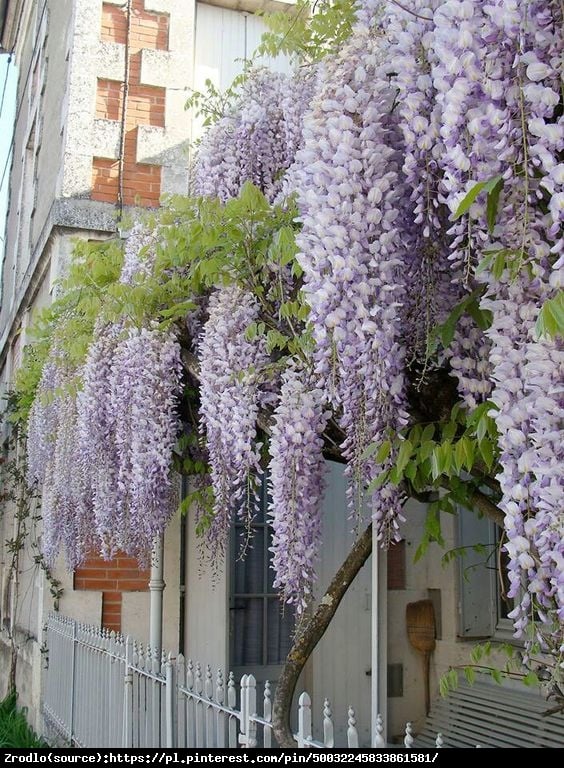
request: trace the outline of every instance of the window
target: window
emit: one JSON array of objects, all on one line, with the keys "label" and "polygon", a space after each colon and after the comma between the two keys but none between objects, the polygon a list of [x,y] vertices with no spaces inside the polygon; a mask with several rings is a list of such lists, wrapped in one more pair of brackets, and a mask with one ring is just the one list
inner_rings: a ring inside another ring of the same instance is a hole
[{"label": "window", "polygon": [[273,531],[267,521],[267,492],[262,482],[260,510],[252,524],[252,537],[247,547],[245,556],[241,558],[240,551],[247,535],[244,523],[236,522],[233,529],[230,607],[230,629],[231,663],[233,667],[277,666],[283,663],[290,648],[294,623],[294,615],[290,606],[283,606],[273,586],[274,575],[270,563],[270,551]]},{"label": "window", "polygon": [[500,529],[490,520],[470,513],[466,510],[461,510],[458,519],[458,546],[465,548],[464,554],[459,560],[459,636],[466,639],[495,638],[505,641],[513,641],[513,622],[508,616],[515,604],[515,600],[507,597],[508,579],[507,573],[508,559],[507,554],[500,549],[503,543]]}]

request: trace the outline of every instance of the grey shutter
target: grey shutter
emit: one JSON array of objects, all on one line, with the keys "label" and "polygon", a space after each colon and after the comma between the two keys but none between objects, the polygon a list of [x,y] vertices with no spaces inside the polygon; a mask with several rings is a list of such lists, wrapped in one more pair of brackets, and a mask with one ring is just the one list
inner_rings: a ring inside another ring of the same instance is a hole
[{"label": "grey shutter", "polygon": [[492,545],[494,540],[492,524],[487,518],[479,518],[476,514],[461,508],[458,515],[458,547],[471,547],[477,544],[489,545],[487,554],[475,552],[470,548],[466,550],[464,556],[458,559],[459,577],[459,636],[466,638],[483,638],[492,636],[495,628],[496,606],[496,581],[495,558]]}]

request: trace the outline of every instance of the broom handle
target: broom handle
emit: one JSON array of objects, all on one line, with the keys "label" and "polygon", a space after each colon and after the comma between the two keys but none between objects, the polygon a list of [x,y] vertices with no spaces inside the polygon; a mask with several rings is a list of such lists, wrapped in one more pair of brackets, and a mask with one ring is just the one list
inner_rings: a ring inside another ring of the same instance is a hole
[{"label": "broom handle", "polygon": [[423,656],[424,668],[424,676],[425,698],[425,710],[427,716],[430,710],[430,652],[424,652]]}]

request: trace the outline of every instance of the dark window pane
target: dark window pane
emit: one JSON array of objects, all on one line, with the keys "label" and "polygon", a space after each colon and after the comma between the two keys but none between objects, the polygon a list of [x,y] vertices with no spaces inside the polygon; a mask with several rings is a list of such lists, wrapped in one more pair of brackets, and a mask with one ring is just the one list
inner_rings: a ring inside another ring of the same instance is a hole
[{"label": "dark window pane", "polygon": [[294,612],[292,607],[287,605],[283,605],[279,599],[275,598],[268,598],[267,641],[267,664],[274,664],[283,663],[289,651],[291,646],[294,627]]},{"label": "dark window pane", "polygon": [[263,665],[263,598],[245,599],[236,598],[231,612],[232,616],[233,648],[233,666],[254,665]]},{"label": "dark window pane", "polygon": [[[235,594],[252,594],[263,593],[264,589],[264,540],[265,532],[263,528],[256,528],[253,532],[253,537],[247,545],[244,557],[241,557],[240,549],[244,542],[240,536],[237,542],[236,558],[234,566]],[[245,531],[242,531],[242,535],[245,536]]]}]

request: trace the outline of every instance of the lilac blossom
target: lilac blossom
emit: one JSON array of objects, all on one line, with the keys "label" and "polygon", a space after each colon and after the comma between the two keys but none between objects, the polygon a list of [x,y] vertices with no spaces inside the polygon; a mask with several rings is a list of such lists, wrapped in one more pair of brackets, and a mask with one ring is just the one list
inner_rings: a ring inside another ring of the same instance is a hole
[{"label": "lilac blossom", "polygon": [[[298,236],[298,259],[304,272],[304,291],[312,312],[310,316],[316,345],[314,356],[316,372],[334,408],[341,412],[340,423],[346,435],[342,450],[348,462],[350,509],[358,514],[362,508],[366,481],[377,468],[363,457],[366,447],[372,442],[382,440],[389,428],[396,430],[406,423],[404,365],[405,352],[400,339],[400,308],[405,295],[400,266],[413,233],[402,231],[405,188],[401,177],[400,136],[392,109],[394,91],[389,83],[377,36],[365,28],[358,27],[352,39],[335,58],[325,63],[320,79],[320,88],[304,121],[304,144],[290,173],[297,191],[302,230]],[[399,490],[387,484],[372,500],[372,511],[382,540],[397,538],[401,515]]]},{"label": "lilac blossom", "polygon": [[209,317],[204,327],[198,349],[200,365],[201,403],[200,410],[201,428],[206,440],[211,468],[211,478],[214,495],[214,518],[208,535],[214,553],[223,551],[233,514],[237,514],[247,521],[252,518],[257,501],[258,481],[261,475],[260,460],[260,446],[256,434],[262,369],[268,361],[263,336],[249,342],[246,336],[247,328],[258,319],[258,302],[252,295],[235,286],[219,288],[212,296],[209,305]]},{"label": "lilac blossom", "polygon": [[113,494],[114,504],[109,517],[105,517],[106,531],[100,530],[103,540],[146,563],[155,536],[162,533],[174,509],[175,491],[171,475],[171,457],[179,427],[177,405],[180,394],[181,374],[180,348],[171,333],[154,328],[129,328],[124,337],[119,340],[113,356],[109,378],[110,408],[113,415],[113,449],[117,458]]},{"label": "lilac blossom", "polygon": [[135,222],[125,242],[124,253],[124,259],[120,279],[121,283],[132,285],[136,282],[151,275],[155,260],[155,248],[157,240],[156,230],[150,231],[140,222]]},{"label": "lilac blossom", "polygon": [[324,392],[316,387],[313,376],[289,367],[284,373],[279,402],[275,410],[270,442],[269,488],[271,496],[269,511],[273,532],[272,548],[275,577],[274,586],[279,589],[284,600],[295,605],[298,614],[302,612],[311,597],[311,589],[315,576],[315,565],[319,553],[321,530],[321,504],[324,486],[323,434],[329,417]]},{"label": "lilac blossom", "polygon": [[237,196],[244,183],[249,181],[262,190],[269,200],[274,200],[281,188],[283,174],[291,164],[301,139],[301,122],[311,96],[314,79],[308,72],[292,77],[262,69],[257,69],[249,75],[242,88],[240,96],[235,107],[208,130],[199,147],[193,167],[192,189],[196,195],[218,197],[223,201]]}]

